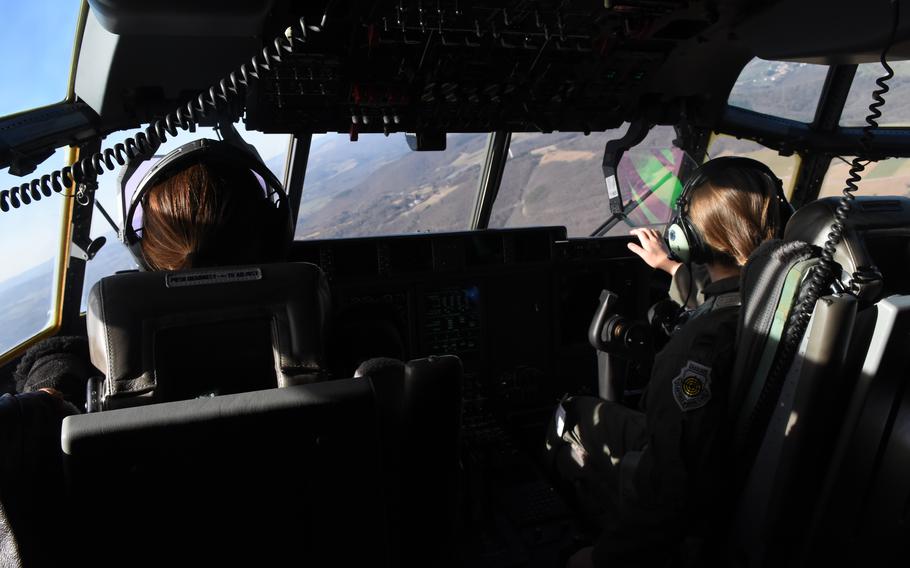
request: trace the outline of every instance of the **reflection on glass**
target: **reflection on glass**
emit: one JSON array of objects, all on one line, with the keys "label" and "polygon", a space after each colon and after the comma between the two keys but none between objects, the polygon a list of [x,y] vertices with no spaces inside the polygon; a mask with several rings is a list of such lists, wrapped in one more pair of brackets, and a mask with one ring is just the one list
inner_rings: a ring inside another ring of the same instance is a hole
[{"label": "reflection on glass", "polygon": [[769,115],[806,123],[811,122],[814,118],[821,92],[828,70],[828,66],[815,64],[768,61],[755,58],[745,66],[736,81],[728,100],[729,105]]},{"label": "reflection on glass", "polygon": [[351,142],[347,134],[314,135],[308,162],[304,190],[296,228],[296,239],[332,238],[465,230],[470,228],[472,212],[487,145],[488,134],[448,134],[446,151],[415,152],[409,149],[404,135],[361,134],[357,142]]},{"label": "reflection on glass", "polygon": [[620,162],[618,172],[620,191],[626,203],[632,202],[637,205],[626,215],[626,222],[633,226],[646,226],[665,225],[670,219],[676,203],[682,192],[683,185],[678,176],[684,160],[690,160],[681,149],[674,147],[657,147],[639,146],[626,153]]},{"label": "reflection on glass", "polygon": [[[56,290],[56,268],[62,240],[64,210],[68,199],[61,194],[52,195],[0,215],[0,288],[0,353],[5,353],[53,324]],[[30,181],[33,177],[62,167],[65,163],[65,149],[60,149],[27,177],[11,176],[7,170],[0,171],[0,188],[4,189]]]},{"label": "reflection on glass", "polygon": [[[891,158],[875,162],[867,163],[865,171],[861,174],[863,178],[858,185],[859,189],[855,194],[859,196],[872,195],[905,196],[910,197],[910,158]],[[836,157],[831,161],[819,193],[819,198],[834,196],[840,196],[845,186],[853,156]]]},{"label": "reflection on glass", "polygon": [[[92,286],[103,277],[125,270],[134,270],[138,268],[130,252],[120,241],[116,232],[96,207],[92,217],[91,236],[94,240],[102,236],[106,239],[106,243],[91,261],[87,263],[81,303],[82,311],[86,309],[88,295]],[[267,167],[281,180],[283,177],[288,148],[289,134],[265,134],[245,131],[241,125],[236,125],[241,137],[256,148]],[[96,193],[96,199],[119,225],[122,221],[118,179],[121,169],[106,173],[98,178],[99,187]],[[182,145],[200,138],[218,139],[217,133],[210,127],[199,127],[195,133],[181,131],[177,137],[171,138],[160,147],[156,155],[163,156]],[[103,147],[109,147],[135,134],[141,130],[132,130],[113,134],[103,143]],[[141,177],[141,172],[131,178],[137,182]]]},{"label": "reflection on glass", "polygon": [[[873,102],[872,92],[878,88],[874,80],[884,74],[884,68],[878,63],[859,64],[840,120],[840,126],[854,127],[866,125],[865,118],[869,113],[868,105]],[[888,64],[894,69],[894,76],[888,83],[890,90],[884,97],[887,103],[881,108],[882,115],[878,120],[879,126],[910,126],[910,61],[895,61]]]},{"label": "reflection on glass", "polygon": [[708,148],[707,157],[712,158],[723,156],[739,156],[751,158],[760,161],[769,167],[782,182],[785,193],[788,197],[792,194],[792,190],[799,164],[799,155],[783,156],[776,151],[766,147],[754,141],[746,139],[738,139],[732,136],[715,134]]},{"label": "reflection on glass", "polygon": [[566,227],[569,236],[588,236],[610,216],[608,197],[601,167],[606,141],[623,136],[626,127],[616,130],[586,135],[579,133],[514,133],[512,137],[509,154],[499,192],[493,208],[489,226],[493,228],[557,225]]}]

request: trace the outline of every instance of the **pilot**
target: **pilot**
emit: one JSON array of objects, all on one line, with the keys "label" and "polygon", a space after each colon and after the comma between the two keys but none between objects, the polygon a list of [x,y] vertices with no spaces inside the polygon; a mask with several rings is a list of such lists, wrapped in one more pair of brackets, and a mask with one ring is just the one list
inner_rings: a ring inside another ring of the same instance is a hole
[{"label": "pilot", "polygon": [[[557,408],[546,439],[548,456],[558,475],[576,486],[583,504],[591,505],[589,513],[603,526],[603,533],[594,546],[580,550],[569,560],[569,567],[592,566],[663,565],[679,551],[682,539],[705,528],[723,504],[725,481],[729,479],[729,464],[725,461],[727,380],[732,371],[740,301],[739,276],[750,255],[762,242],[779,235],[786,202],[778,179],[761,163],[747,158],[723,157],[704,163],[689,179],[678,202],[676,212],[663,237],[652,229],[632,230],[639,241],[628,246],[649,265],[675,276],[691,278],[690,262],[704,265],[709,278],[699,307],[690,311],[657,356],[638,410],[594,397],[576,396],[564,399]],[[675,284],[676,289],[694,290],[694,284]],[[680,303],[691,304],[691,292],[687,292]]]},{"label": "pilot", "polygon": [[[282,261],[286,257],[293,230],[285,193],[280,183],[250,148],[246,147],[232,128],[225,141],[200,139],[183,145],[157,160],[135,185],[125,175],[121,185],[129,208],[124,220],[123,240],[139,266],[146,270],[171,270]],[[21,393],[43,390],[77,404],[84,403],[86,381],[96,372],[89,362],[88,347],[85,337],[60,336],[42,341],[27,352],[15,372],[17,391]],[[139,163],[129,163],[124,172],[137,172]]]},{"label": "pilot", "polygon": [[[178,148],[161,159],[139,182],[131,200],[133,217],[126,220],[126,242],[140,266],[148,270],[175,270],[196,267],[254,263],[282,260],[291,241],[292,227],[283,189],[259,159],[247,150],[220,141],[197,140]],[[87,380],[98,373],[90,363],[87,340],[80,336],[55,336],[38,343],[24,355],[14,373],[17,393],[0,396],[0,453],[7,458],[0,479],[0,565],[62,565],[66,558],[56,535],[63,534],[57,489],[62,486],[62,465],[59,448],[62,418],[79,412],[76,406],[84,404]]]},{"label": "pilot", "polygon": [[[202,156],[183,165],[171,173],[166,172],[149,190],[147,196],[138,198],[144,201],[142,236],[133,240],[141,246],[140,264],[151,270],[181,270],[195,267],[237,265],[281,261],[286,255],[289,241],[287,212],[267,198],[253,170],[241,163],[232,163],[229,153],[224,159]],[[224,148],[226,143],[205,140],[192,143],[202,142]],[[196,153],[205,153],[199,148]]]}]

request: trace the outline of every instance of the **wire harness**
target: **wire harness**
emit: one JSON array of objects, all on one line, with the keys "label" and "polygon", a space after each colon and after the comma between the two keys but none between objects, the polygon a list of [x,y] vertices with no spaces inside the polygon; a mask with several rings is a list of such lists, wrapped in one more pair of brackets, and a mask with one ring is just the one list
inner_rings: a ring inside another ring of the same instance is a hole
[{"label": "wire harness", "polygon": [[179,131],[192,131],[200,121],[211,113],[223,110],[234,100],[243,96],[251,83],[259,79],[262,71],[271,71],[272,64],[281,62],[284,54],[293,52],[295,44],[305,42],[308,31],[319,29],[315,27],[308,28],[302,16],[296,25],[287,29],[284,34],[276,38],[249,61],[177,109],[152,123],[142,131],[114,146],[85,157],[68,166],[0,192],[0,212],[6,212],[40,200],[75,184],[81,184],[125,164],[130,160],[153,154],[156,149],[170,137],[176,137]]}]

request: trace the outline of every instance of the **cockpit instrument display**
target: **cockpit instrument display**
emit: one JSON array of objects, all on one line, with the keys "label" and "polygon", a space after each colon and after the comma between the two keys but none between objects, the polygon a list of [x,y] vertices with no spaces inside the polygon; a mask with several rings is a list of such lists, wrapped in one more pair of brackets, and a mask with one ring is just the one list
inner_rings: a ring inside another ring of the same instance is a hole
[{"label": "cockpit instrument display", "polygon": [[424,329],[427,349],[432,353],[454,353],[458,354],[477,351],[481,344],[480,289],[476,284],[457,288],[449,288],[427,292],[424,297],[425,311]]}]

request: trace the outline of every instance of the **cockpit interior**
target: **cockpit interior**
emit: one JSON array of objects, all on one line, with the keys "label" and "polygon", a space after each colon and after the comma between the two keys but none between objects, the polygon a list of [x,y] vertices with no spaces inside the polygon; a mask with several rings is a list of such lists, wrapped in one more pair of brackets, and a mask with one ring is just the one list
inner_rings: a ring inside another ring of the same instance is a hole
[{"label": "cockpit interior", "polygon": [[[635,409],[647,388],[655,358],[673,327],[665,308],[672,279],[630,252],[634,228],[665,230],[688,176],[703,162],[723,155],[752,157],[769,166],[794,210],[781,239],[805,247],[744,276],[733,381],[744,395],[730,405],[731,485],[722,511],[708,524],[680,522],[659,566],[905,565],[910,559],[910,84],[910,3],[903,0],[327,0],[306,3],[287,0],[33,0],[1,24],[9,87],[0,87],[0,376],[7,403],[22,395],[17,376],[48,338],[76,337],[87,344],[90,377],[74,403],[79,411],[47,430],[25,405],[0,407],[0,561],[15,566],[186,564],[560,567],[598,539],[599,527],[572,486],[553,475],[544,452],[545,433],[566,394],[594,396]],[[254,153],[283,188],[290,222],[286,261],[173,271],[142,270],[126,237],[141,219],[130,199],[139,179],[173,149],[199,138],[227,140]]]}]

